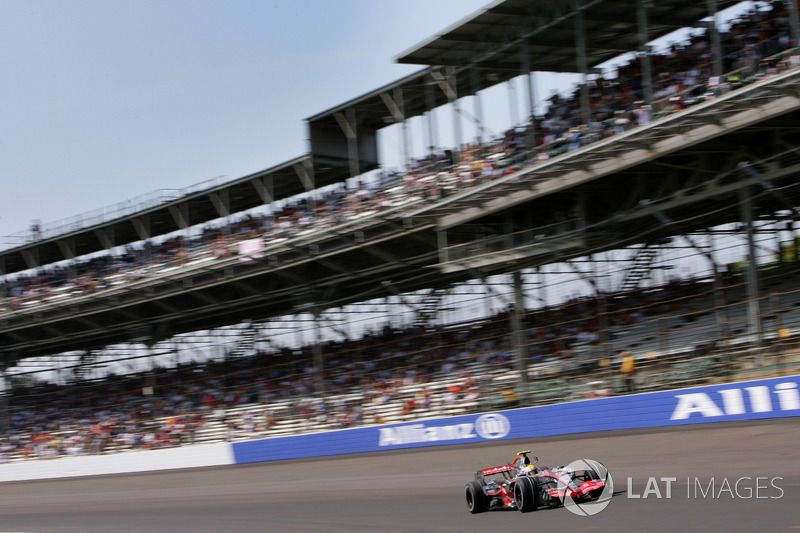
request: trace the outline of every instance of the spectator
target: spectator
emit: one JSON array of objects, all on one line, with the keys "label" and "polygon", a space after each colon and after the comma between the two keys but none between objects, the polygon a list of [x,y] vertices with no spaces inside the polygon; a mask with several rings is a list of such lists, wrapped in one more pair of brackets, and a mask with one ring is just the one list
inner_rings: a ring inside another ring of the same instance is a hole
[{"label": "spectator", "polygon": [[627,393],[633,393],[635,389],[635,367],[636,365],[634,357],[630,351],[623,351],[619,354],[621,357],[620,372],[623,379],[623,391]]}]

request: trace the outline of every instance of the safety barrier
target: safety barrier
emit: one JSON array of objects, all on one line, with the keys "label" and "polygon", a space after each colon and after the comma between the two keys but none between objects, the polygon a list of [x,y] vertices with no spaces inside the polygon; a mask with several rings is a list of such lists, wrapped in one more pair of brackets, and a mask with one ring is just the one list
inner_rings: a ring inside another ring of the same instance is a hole
[{"label": "safety barrier", "polygon": [[40,459],[0,465],[0,482],[116,474],[199,467],[217,466],[234,464],[230,443],[218,443],[148,451],[134,451],[109,455],[80,456],[59,458],[50,460]]},{"label": "safety barrier", "polygon": [[559,404],[385,426],[351,429],[308,435],[234,443],[233,448],[236,463],[242,463],[346,454],[428,446],[478,442],[503,439],[532,438],[565,434],[728,421],[749,420],[800,415],[800,376],[789,377],[571,402]]},{"label": "safety barrier", "polygon": [[0,481],[10,481],[137,472],[305,458],[442,445],[549,436],[588,432],[657,427],[800,416],[800,375],[786,377],[596,399],[399,424],[349,429],[313,434],[241,442],[191,446],[163,450],[130,452],[105,456],[92,456],[30,461],[0,465]]}]

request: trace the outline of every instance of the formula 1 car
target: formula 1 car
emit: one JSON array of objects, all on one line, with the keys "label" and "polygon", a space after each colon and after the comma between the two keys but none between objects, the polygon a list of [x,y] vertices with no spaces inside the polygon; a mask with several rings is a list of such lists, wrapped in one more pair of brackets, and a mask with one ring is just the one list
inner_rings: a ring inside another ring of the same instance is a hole
[{"label": "formula 1 car", "polygon": [[[518,452],[515,459],[510,464],[479,470],[475,475],[475,480],[467,483],[465,488],[467,507],[471,514],[497,509],[516,509],[522,512],[534,511],[541,507],[557,507],[568,498],[578,502],[593,501],[600,497],[607,485],[608,475],[607,469],[600,463],[586,459],[576,461],[567,466],[552,467],[537,467],[538,457],[529,458],[530,450]],[[576,471],[575,466],[583,467]]]}]

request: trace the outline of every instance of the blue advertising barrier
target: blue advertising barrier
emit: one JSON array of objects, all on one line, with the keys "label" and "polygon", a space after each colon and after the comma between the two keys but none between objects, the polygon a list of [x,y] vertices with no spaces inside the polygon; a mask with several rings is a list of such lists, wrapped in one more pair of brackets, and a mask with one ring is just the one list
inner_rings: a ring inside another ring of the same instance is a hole
[{"label": "blue advertising barrier", "polygon": [[232,444],[236,464],[252,462],[302,458],[506,439],[531,438],[576,433],[717,422],[800,416],[800,376],[778,378],[572,402],[560,404],[364,428],[347,429],[330,432],[244,442]]}]

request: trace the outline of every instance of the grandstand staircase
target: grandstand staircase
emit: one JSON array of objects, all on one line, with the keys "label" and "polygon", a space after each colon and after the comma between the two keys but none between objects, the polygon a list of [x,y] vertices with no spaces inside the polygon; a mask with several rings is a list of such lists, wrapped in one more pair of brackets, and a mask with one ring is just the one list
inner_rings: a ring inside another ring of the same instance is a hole
[{"label": "grandstand staircase", "polygon": [[417,327],[424,327],[429,326],[438,313],[442,311],[441,306],[442,302],[449,292],[449,289],[435,289],[426,294],[416,310],[416,315],[414,319],[413,325]]},{"label": "grandstand staircase", "polygon": [[620,292],[628,292],[636,289],[642,281],[648,277],[652,270],[653,264],[658,254],[657,250],[648,246],[645,246],[638,249],[633,259],[634,263],[632,267],[628,270],[620,288]]},{"label": "grandstand staircase", "polygon": [[251,355],[255,347],[258,335],[258,329],[256,324],[248,323],[243,329],[233,349],[228,353],[228,357],[233,358],[241,357]]},{"label": "grandstand staircase", "polygon": [[77,381],[84,379],[89,374],[99,368],[103,368],[107,365],[98,365],[97,362],[100,358],[100,352],[95,352],[87,350],[80,355],[78,362],[78,364],[71,369],[72,377]]}]

